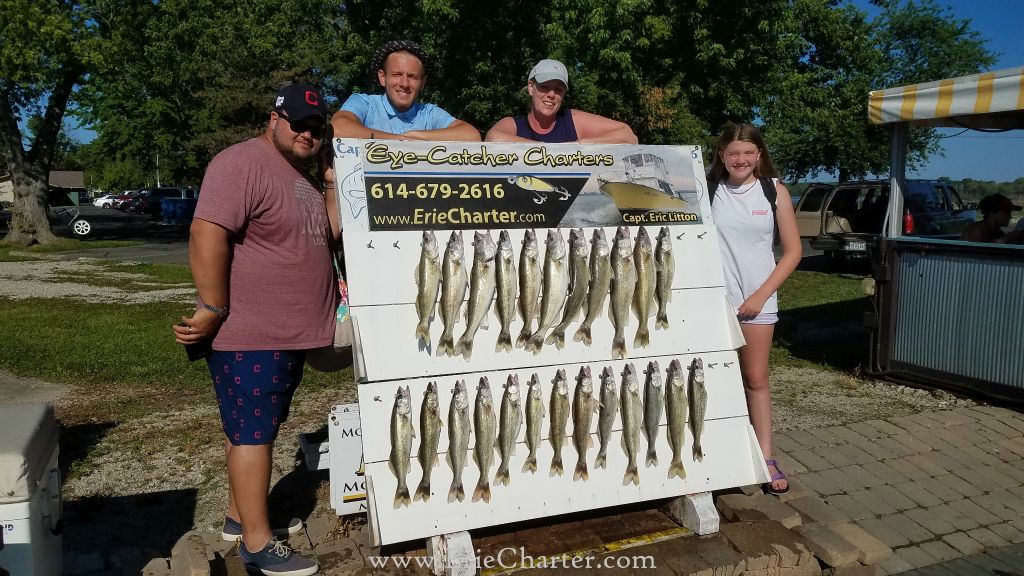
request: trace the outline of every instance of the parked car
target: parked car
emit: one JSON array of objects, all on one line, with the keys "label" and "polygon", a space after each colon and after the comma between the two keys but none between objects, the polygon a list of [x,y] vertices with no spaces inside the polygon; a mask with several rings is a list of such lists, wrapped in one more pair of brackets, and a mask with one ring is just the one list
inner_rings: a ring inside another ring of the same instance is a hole
[{"label": "parked car", "polygon": [[[808,187],[796,208],[796,216],[800,237],[809,239],[811,248],[823,251],[831,257],[859,257],[867,255],[867,244],[881,235],[888,205],[890,186],[889,180],[863,180],[843,182],[835,185],[812,184]],[[973,207],[964,203],[951,183],[931,180],[906,180],[903,187],[904,200],[903,235],[951,239],[959,237],[963,227],[977,219],[977,214]]]},{"label": "parked car", "polygon": [[153,189],[146,190],[141,200],[137,210],[138,212],[148,214],[156,218],[161,218],[161,199],[166,198],[189,199],[196,199],[198,193],[195,189],[171,187],[162,187]]},{"label": "parked car", "polygon": [[112,208],[123,210],[125,203],[131,200],[142,192],[138,190],[127,190],[113,198]]},{"label": "parked car", "polygon": [[96,198],[92,201],[93,206],[100,207],[104,209],[108,209],[112,207],[114,203],[114,199],[118,194],[106,194]]}]

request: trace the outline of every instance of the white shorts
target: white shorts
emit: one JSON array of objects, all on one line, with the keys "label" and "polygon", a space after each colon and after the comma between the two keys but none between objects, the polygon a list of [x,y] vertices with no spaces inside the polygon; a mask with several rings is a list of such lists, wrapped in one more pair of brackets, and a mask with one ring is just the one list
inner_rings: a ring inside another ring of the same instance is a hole
[{"label": "white shorts", "polygon": [[747,320],[739,319],[740,324],[763,325],[775,325],[778,321],[778,313],[761,313],[754,318]]}]

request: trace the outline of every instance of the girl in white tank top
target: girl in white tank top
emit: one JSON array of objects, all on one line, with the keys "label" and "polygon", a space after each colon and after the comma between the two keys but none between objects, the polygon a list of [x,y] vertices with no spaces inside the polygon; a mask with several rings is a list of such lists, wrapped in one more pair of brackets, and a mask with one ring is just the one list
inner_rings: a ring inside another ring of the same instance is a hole
[{"label": "girl in white tank top", "polygon": [[[777,174],[758,129],[747,124],[728,126],[719,138],[708,183],[715,192],[711,211],[718,233],[727,295],[737,314],[746,343],[738,352],[750,419],[771,477],[762,487],[772,494],[783,494],[789,491],[788,480],[772,456],[771,404],[768,361],[778,312],[777,290],[796,267],[801,257],[801,246],[791,198],[787,190],[777,179]],[[759,180],[768,177],[776,188],[776,209],[774,213]],[[777,265],[773,253],[773,237],[777,225],[784,253]]]}]

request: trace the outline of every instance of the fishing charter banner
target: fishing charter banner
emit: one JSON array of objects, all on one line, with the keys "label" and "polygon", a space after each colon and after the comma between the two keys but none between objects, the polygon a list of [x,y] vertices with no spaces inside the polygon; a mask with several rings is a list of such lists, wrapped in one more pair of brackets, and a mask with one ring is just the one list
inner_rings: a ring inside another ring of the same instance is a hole
[{"label": "fishing charter banner", "polygon": [[336,175],[341,197],[344,222],[369,231],[542,228],[635,225],[683,225],[704,223],[702,204],[707,202],[701,150],[695,146],[671,146],[429,142],[335,139]]}]

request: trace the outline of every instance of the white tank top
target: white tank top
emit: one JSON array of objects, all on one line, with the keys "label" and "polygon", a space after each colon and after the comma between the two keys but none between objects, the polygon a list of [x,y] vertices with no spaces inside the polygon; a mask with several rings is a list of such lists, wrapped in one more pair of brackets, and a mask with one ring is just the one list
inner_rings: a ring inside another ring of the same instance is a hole
[{"label": "white tank top", "polygon": [[[718,183],[712,209],[713,219],[719,233],[719,242],[727,292],[730,302],[737,309],[748,297],[760,288],[776,266],[773,250],[774,230],[774,215],[770,204],[764,194],[760,181],[736,187],[729,186],[723,181]],[[763,313],[778,313],[777,294],[773,293],[762,308]],[[773,178],[773,185],[778,180]]]}]

